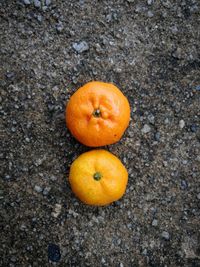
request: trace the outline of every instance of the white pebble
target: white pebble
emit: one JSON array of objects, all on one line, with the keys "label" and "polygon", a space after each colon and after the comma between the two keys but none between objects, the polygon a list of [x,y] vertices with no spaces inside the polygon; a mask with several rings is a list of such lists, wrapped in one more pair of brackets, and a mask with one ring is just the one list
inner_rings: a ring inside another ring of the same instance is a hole
[{"label": "white pebble", "polygon": [[141,129],[142,133],[146,133],[145,134],[151,131],[151,129],[149,125],[145,124],[142,129],[142,131]]},{"label": "white pebble", "polygon": [[89,48],[89,44],[88,46],[87,42],[83,41],[79,43],[75,43],[72,45],[74,49],[75,50],[79,53],[81,53],[88,50]]},{"label": "white pebble", "polygon": [[153,0],[147,0],[147,4],[150,5],[153,3]]},{"label": "white pebble", "polygon": [[170,236],[168,232],[167,231],[163,231],[161,236],[166,240],[169,240],[170,238]]},{"label": "white pebble", "polygon": [[38,8],[41,6],[41,2],[38,0],[34,0],[34,6]]},{"label": "white pebble", "polygon": [[158,224],[158,220],[154,219],[152,222],[152,226],[157,226]]},{"label": "white pebble", "polygon": [[55,218],[56,218],[60,215],[62,207],[60,204],[55,204],[54,211],[50,214]]},{"label": "white pebble", "polygon": [[46,6],[49,6],[51,4],[51,0],[46,0],[45,2]]},{"label": "white pebble", "polygon": [[25,5],[30,5],[30,3],[31,5],[30,0],[25,0],[23,1]]},{"label": "white pebble", "polygon": [[179,126],[182,130],[185,126],[185,124],[184,120],[180,120],[179,122]]},{"label": "white pebble", "polygon": [[41,189],[43,188],[37,185],[35,185],[34,189],[37,193],[41,193],[43,189]]}]

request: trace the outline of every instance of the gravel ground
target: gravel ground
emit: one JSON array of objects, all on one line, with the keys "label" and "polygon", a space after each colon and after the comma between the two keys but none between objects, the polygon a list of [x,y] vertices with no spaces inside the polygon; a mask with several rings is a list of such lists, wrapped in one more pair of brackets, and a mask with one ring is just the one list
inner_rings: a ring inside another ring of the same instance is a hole
[{"label": "gravel ground", "polygon": [[[200,71],[200,4],[199,0],[166,1],[152,0],[143,1],[135,0],[82,0],[78,1],[72,0],[24,0],[20,1],[8,0],[0,0],[1,24],[0,33],[1,70],[0,113],[1,141],[0,220],[1,234],[0,257],[0,266],[5,267],[57,266],[94,267],[102,266],[131,267],[143,266],[162,267],[172,266],[195,267],[200,266]],[[64,114],[66,102],[78,87],[91,80],[100,80],[115,83],[128,98],[132,109],[130,125],[121,141],[106,148],[121,159],[129,170],[129,181],[126,194],[121,200],[107,207],[91,207],[81,204],[72,193],[66,178],[69,172],[70,165],[77,156],[89,149],[76,141],[65,127]]]}]

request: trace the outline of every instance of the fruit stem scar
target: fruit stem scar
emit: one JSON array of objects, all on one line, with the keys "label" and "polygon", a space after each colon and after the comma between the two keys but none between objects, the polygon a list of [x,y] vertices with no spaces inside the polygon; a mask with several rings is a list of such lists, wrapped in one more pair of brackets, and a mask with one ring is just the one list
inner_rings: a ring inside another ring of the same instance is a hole
[{"label": "fruit stem scar", "polygon": [[100,117],[101,116],[101,112],[99,108],[95,109],[93,112],[93,116],[96,117]]},{"label": "fruit stem scar", "polygon": [[98,181],[102,178],[102,174],[100,172],[96,172],[95,174],[94,172],[93,178],[97,181]]}]

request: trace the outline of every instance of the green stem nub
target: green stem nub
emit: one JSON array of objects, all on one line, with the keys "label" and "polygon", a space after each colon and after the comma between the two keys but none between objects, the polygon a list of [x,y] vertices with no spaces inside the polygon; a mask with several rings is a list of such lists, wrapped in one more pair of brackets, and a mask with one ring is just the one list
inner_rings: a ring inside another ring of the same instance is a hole
[{"label": "green stem nub", "polygon": [[93,112],[93,116],[98,117],[102,116],[101,115],[101,112],[99,108],[97,110],[96,108]]},{"label": "green stem nub", "polygon": [[94,172],[93,178],[97,181],[98,181],[102,178],[102,174],[100,172],[96,172],[95,174]]}]

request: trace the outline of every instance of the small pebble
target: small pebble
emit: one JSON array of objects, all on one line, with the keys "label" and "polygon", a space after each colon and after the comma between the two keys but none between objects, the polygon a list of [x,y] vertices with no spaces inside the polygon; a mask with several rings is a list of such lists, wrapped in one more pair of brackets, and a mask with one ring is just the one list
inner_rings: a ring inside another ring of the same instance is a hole
[{"label": "small pebble", "polygon": [[175,34],[178,32],[178,28],[176,26],[172,26],[171,29],[172,33]]},{"label": "small pebble", "polygon": [[83,41],[79,43],[75,43],[72,45],[75,51],[79,53],[81,53],[85,51],[89,50],[89,44],[88,46],[87,42]]},{"label": "small pebble", "polygon": [[6,75],[7,78],[9,79],[13,78],[15,74],[13,73],[15,72],[8,72]]},{"label": "small pebble", "polygon": [[146,248],[142,251],[142,255],[146,256],[148,252]]},{"label": "small pebble", "polygon": [[101,261],[102,264],[105,264],[106,262],[104,258],[102,258]]},{"label": "small pebble", "polygon": [[170,236],[168,232],[167,231],[163,231],[161,235],[163,239],[164,237],[165,240],[169,240],[170,238]]},{"label": "small pebble", "polygon": [[148,11],[147,14],[148,17],[150,18],[154,16],[154,15],[152,11]]},{"label": "small pebble", "polygon": [[34,189],[37,193],[41,193],[43,189],[41,189],[43,188],[37,185],[35,185]]},{"label": "small pebble", "polygon": [[61,259],[61,255],[59,246],[55,244],[49,244],[48,247],[48,259],[53,262],[57,262]]},{"label": "small pebble", "polygon": [[43,18],[40,14],[39,16],[38,14],[37,19],[39,22],[42,22]]},{"label": "small pebble", "polygon": [[3,199],[3,194],[4,194],[3,190],[0,189],[0,199]]},{"label": "small pebble", "polygon": [[57,177],[53,175],[51,177],[50,175],[50,180],[55,181],[57,180]]},{"label": "small pebble", "polygon": [[11,176],[9,175],[5,175],[5,179],[7,180],[11,179]]},{"label": "small pebble", "polygon": [[34,0],[34,6],[38,8],[41,7],[41,2],[38,0]]},{"label": "small pebble", "polygon": [[152,222],[152,226],[157,226],[158,224],[158,220],[156,219],[155,218]]},{"label": "small pebble", "polygon": [[151,130],[150,126],[146,124],[145,124],[142,129],[142,131],[141,129],[142,133],[144,133],[145,134],[150,132]]},{"label": "small pebble", "polygon": [[153,3],[153,0],[147,0],[147,4],[150,5]]},{"label": "small pebble", "polygon": [[13,255],[11,258],[12,263],[13,262],[16,262],[17,260],[16,256]]},{"label": "small pebble", "polygon": [[195,90],[200,91],[200,85],[196,85]]},{"label": "small pebble", "polygon": [[200,201],[200,193],[197,194],[197,199],[199,199]]},{"label": "small pebble", "polygon": [[191,125],[190,128],[191,131],[193,132],[197,132],[197,126],[195,125]]},{"label": "small pebble", "polygon": [[63,31],[64,27],[62,23],[58,23],[56,26],[57,33],[58,31],[59,33]]},{"label": "small pebble", "polygon": [[43,195],[46,195],[44,196],[48,195],[51,189],[51,187],[45,187],[43,191]]},{"label": "small pebble", "polygon": [[23,0],[23,3],[26,5],[30,5],[31,4],[30,0]]},{"label": "small pebble", "polygon": [[51,4],[51,0],[46,0],[45,3],[46,6],[49,6]]},{"label": "small pebble", "polygon": [[183,52],[181,48],[179,46],[172,55],[173,57],[179,59],[183,58]]},{"label": "small pebble", "polygon": [[169,118],[166,118],[164,121],[165,124],[169,124]]},{"label": "small pebble", "polygon": [[50,214],[55,218],[56,218],[60,215],[62,207],[60,204],[55,204],[54,211]]},{"label": "small pebble", "polygon": [[188,188],[188,184],[187,181],[183,180],[181,182],[181,186],[180,186],[182,190],[186,190]]},{"label": "small pebble", "polygon": [[185,124],[184,120],[180,120],[179,122],[179,126],[182,130],[185,126]]},{"label": "small pebble", "polygon": [[150,123],[153,124],[154,124],[155,120],[155,117],[151,114],[149,115],[147,116],[149,117],[147,117]]},{"label": "small pebble", "polygon": [[157,132],[155,134],[155,139],[156,141],[160,141],[160,134],[161,133]]},{"label": "small pebble", "polygon": [[11,127],[11,132],[15,133],[16,132],[16,128],[15,127]]}]

